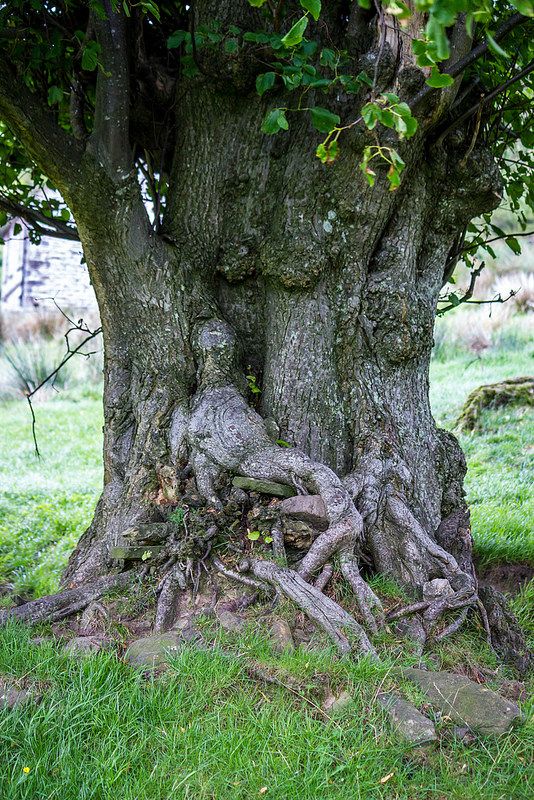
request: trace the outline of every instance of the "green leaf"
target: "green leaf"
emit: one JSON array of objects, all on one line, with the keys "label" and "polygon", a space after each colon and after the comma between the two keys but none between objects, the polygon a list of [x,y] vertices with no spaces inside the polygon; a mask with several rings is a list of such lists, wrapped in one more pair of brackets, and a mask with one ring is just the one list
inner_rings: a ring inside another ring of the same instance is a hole
[{"label": "green leaf", "polygon": [[261,8],[267,1],[268,0],[248,0],[249,4],[253,7],[257,8]]},{"label": "green leaf", "polygon": [[281,130],[288,130],[289,126],[287,119],[285,115],[285,110],[277,108],[269,111],[264,119],[261,128],[262,132],[269,135],[277,133]]},{"label": "green leaf", "polygon": [[320,56],[320,63],[322,66],[326,66],[332,69],[335,69],[337,62],[337,57],[335,51],[329,48],[322,48]]},{"label": "green leaf", "polygon": [[512,236],[508,236],[505,240],[505,242],[510,249],[511,249],[514,254],[519,255],[521,254],[521,245],[516,238]]},{"label": "green leaf", "polygon": [[400,172],[393,164],[388,171],[387,176],[389,183],[389,190],[392,191],[396,190],[400,185],[401,180],[400,177]]},{"label": "green leaf", "polygon": [[263,73],[257,76],[256,81],[256,90],[258,95],[262,96],[266,92],[272,88],[275,82],[276,74],[273,72],[266,72],[268,73]]},{"label": "green leaf", "polygon": [[403,2],[400,0],[392,0],[389,5],[386,9],[386,13],[396,16],[399,20],[407,19],[411,17],[412,13],[411,9]]},{"label": "green leaf", "polygon": [[299,19],[282,39],[283,46],[287,48],[297,45],[302,41],[304,33],[308,24],[308,17],[305,15]]},{"label": "green leaf", "polygon": [[85,46],[82,55],[81,65],[83,70],[88,71],[93,71],[97,68],[101,47],[97,42],[90,40]]},{"label": "green leaf", "polygon": [[273,539],[271,536],[266,536],[264,537],[264,541],[267,545],[268,544],[272,543]]},{"label": "green leaf", "polygon": [[48,93],[48,104],[51,106],[55,104],[60,102],[63,98],[63,91],[57,86],[54,85],[49,88]]},{"label": "green leaf", "polygon": [[249,531],[247,534],[247,538],[251,541],[257,541],[260,537],[260,532],[258,531]]},{"label": "green leaf", "polygon": [[339,146],[337,140],[333,140],[327,146],[324,142],[319,144],[316,150],[316,156],[320,159],[322,163],[326,164],[330,164],[335,161],[339,154]]},{"label": "green leaf", "polygon": [[309,109],[312,123],[316,130],[325,133],[330,133],[340,122],[340,117],[327,109],[320,107],[314,107]]},{"label": "green leaf", "polygon": [[239,48],[239,43],[237,39],[233,38],[228,38],[224,43],[224,51],[228,54],[232,55],[238,52]]},{"label": "green leaf", "polygon": [[300,0],[300,4],[302,8],[303,8],[311,14],[315,21],[317,21],[320,15],[321,9],[321,0]]},{"label": "green leaf", "polygon": [[445,26],[437,19],[435,15],[431,14],[427,23],[426,30],[426,37],[432,44],[436,54],[436,60],[440,61],[446,59],[450,54],[450,49],[448,40],[446,35]]},{"label": "green leaf", "polygon": [[516,8],[518,12],[526,16],[530,17],[534,17],[534,2],[531,0],[511,0],[512,5]]},{"label": "green leaf", "polygon": [[431,75],[427,78],[426,83],[429,86],[433,88],[442,88],[447,87],[453,84],[454,80],[451,76],[445,73],[440,73],[437,66],[433,66],[431,71]]},{"label": "green leaf", "polygon": [[190,35],[187,31],[183,30],[177,30],[167,38],[167,48],[170,49],[178,48]]},{"label": "green leaf", "polygon": [[368,103],[363,106],[361,111],[362,117],[364,121],[366,126],[369,130],[373,130],[376,126],[381,117],[381,109],[374,103]]},{"label": "green leaf", "polygon": [[486,37],[488,42],[488,46],[491,51],[497,55],[504,58],[508,58],[508,54],[495,40],[488,30],[486,33]]}]

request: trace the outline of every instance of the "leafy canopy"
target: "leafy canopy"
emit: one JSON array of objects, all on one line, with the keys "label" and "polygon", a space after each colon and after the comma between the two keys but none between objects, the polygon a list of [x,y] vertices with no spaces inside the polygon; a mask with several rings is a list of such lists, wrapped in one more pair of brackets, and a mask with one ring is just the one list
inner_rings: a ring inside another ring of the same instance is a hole
[{"label": "leafy canopy", "polygon": [[[530,113],[533,90],[534,38],[532,34],[533,0],[356,0],[329,4],[314,0],[235,0],[233,19],[213,11],[213,18],[197,20],[191,5],[173,0],[12,0],[0,2],[0,37],[4,57],[18,78],[49,109],[58,126],[81,141],[91,136],[95,119],[97,76],[110,76],[103,47],[95,33],[94,21],[115,13],[127,19],[127,56],[130,66],[130,144],[144,189],[155,208],[155,228],[159,224],[169,172],[169,153],[176,87],[197,81],[212,83],[216,91],[225,91],[220,81],[204,67],[212,53],[222,54],[229,63],[253,65],[253,88],[265,110],[258,136],[289,135],[293,121],[305,114],[317,138],[309,153],[331,169],[342,151],[344,134],[352,128],[366,129],[368,138],[359,164],[355,164],[355,179],[373,186],[383,172],[374,165],[385,165],[390,191],[401,186],[406,141],[424,134],[418,113],[423,99],[432,92],[448,92],[455,82],[456,98],[445,119],[442,135],[468,120],[475,138],[481,137],[497,158],[505,181],[506,199],[524,230],[528,209],[534,209],[533,156],[534,133]],[[76,235],[70,212],[8,126],[0,121],[0,225],[9,216],[26,210],[30,236],[38,239],[45,231]],[[415,95],[405,96],[395,80],[385,87],[381,79],[381,61],[391,30],[401,37],[411,64],[423,72],[423,86]],[[503,237],[514,252],[520,252],[520,240],[493,226],[489,216],[463,233],[460,254],[470,262],[481,245],[491,252],[490,239]],[[331,33],[334,6],[337,26],[347,27],[357,17],[363,36],[370,36],[374,60],[362,70],[352,52]],[[451,44],[453,32],[463,30],[473,41],[479,56],[461,65]],[[349,118],[342,118],[338,97],[354,97]]]}]

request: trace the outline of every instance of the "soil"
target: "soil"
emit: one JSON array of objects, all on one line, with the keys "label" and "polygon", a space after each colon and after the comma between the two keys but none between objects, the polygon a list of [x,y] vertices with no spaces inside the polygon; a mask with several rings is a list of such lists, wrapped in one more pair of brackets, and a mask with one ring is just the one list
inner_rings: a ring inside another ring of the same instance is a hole
[{"label": "soil", "polygon": [[534,578],[534,567],[528,563],[511,563],[497,564],[486,567],[483,567],[478,570],[479,579],[482,586],[490,586],[499,591],[505,594],[517,595],[520,592],[524,585]]}]

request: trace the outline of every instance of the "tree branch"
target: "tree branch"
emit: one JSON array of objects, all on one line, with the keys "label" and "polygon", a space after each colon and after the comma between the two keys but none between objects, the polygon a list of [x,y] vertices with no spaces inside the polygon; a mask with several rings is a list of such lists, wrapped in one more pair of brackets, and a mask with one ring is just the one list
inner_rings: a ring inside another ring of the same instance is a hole
[{"label": "tree branch", "polygon": [[[456,77],[466,70],[468,67],[480,58],[490,49],[490,42],[486,39],[478,44],[465,56],[449,66],[443,72],[453,77]],[[493,39],[497,42],[505,38],[508,33],[516,27],[530,21],[532,19],[521,14],[514,14],[499,26],[493,35]],[[432,86],[425,85],[415,96],[409,103],[411,109],[414,109],[427,95],[436,90]]]},{"label": "tree branch", "polygon": [[133,167],[129,138],[129,114],[130,108],[128,52],[125,16],[121,8],[114,12],[111,7],[109,0],[104,0],[105,18],[101,19],[97,14],[93,14],[92,21],[97,41],[101,47],[103,63],[99,66],[96,85],[96,97],[93,133],[90,138],[90,145],[98,155],[112,178],[123,177],[116,171],[128,173]]},{"label": "tree branch", "polygon": [[76,228],[68,224],[61,220],[48,217],[37,209],[30,208],[0,195],[0,209],[2,209],[12,216],[20,217],[29,223],[40,235],[70,240],[75,241],[79,241],[79,236]]},{"label": "tree branch", "polygon": [[440,135],[437,141],[438,145],[454,127],[456,128],[480,109],[484,105],[493,99],[508,88],[513,84],[526,77],[534,70],[534,59],[521,70],[499,86],[495,87],[492,91],[487,94],[482,96],[478,102],[458,117],[454,119]]},{"label": "tree branch", "polygon": [[0,117],[7,125],[39,167],[63,191],[76,181],[76,172],[82,156],[82,151],[73,138],[58,125],[53,112],[34,94],[27,88],[5,56],[0,56]]}]

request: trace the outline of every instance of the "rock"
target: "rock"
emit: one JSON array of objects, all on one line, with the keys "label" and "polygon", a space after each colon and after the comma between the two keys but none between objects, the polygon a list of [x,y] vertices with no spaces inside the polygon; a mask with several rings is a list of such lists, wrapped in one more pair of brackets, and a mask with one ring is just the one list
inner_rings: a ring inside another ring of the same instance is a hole
[{"label": "rock", "polygon": [[454,592],[448,580],[436,578],[423,584],[422,591],[424,600],[431,602],[439,598],[452,595]]},{"label": "rock", "polygon": [[415,616],[401,618],[394,622],[394,629],[399,635],[408,639],[413,643],[414,650],[420,655],[422,654],[426,640],[426,633],[421,620],[416,614]]},{"label": "rock", "polygon": [[126,661],[134,666],[140,666],[149,668],[153,668],[161,666],[167,663],[168,657],[180,649],[183,644],[183,636],[179,633],[170,631],[166,633],[155,634],[133,641],[126,652],[124,657]]},{"label": "rock", "polygon": [[421,713],[417,708],[407,701],[394,693],[383,693],[378,695],[378,701],[388,714],[395,730],[405,740],[415,745],[422,745],[437,739],[434,723]]},{"label": "rock", "polygon": [[17,688],[8,681],[4,679],[0,679],[0,709],[6,709],[11,710],[32,701],[38,703],[40,699],[40,695],[35,694],[30,690]]},{"label": "rock", "polygon": [[352,700],[352,696],[346,691],[341,691],[338,695],[328,694],[324,701],[322,707],[325,712],[335,712],[344,709]]},{"label": "rock", "polygon": [[282,513],[286,515],[302,521],[319,530],[325,530],[328,526],[328,520],[323,499],[320,495],[296,495],[281,502],[279,508]]},{"label": "rock", "polygon": [[282,618],[276,617],[271,624],[271,640],[274,651],[280,653],[285,651],[294,649],[294,642],[290,627],[287,621]]},{"label": "rock", "polygon": [[445,715],[479,733],[500,735],[508,731],[521,717],[520,710],[514,702],[503,698],[488,688],[475,683],[463,676],[447,672],[432,672],[414,668],[408,668],[403,671],[403,675],[417,685],[426,695],[431,703]]},{"label": "rock", "polygon": [[153,523],[139,524],[135,527],[130,528],[122,532],[122,537],[126,539],[132,544],[136,543],[151,544],[155,545],[164,543],[169,536],[169,523]]},{"label": "rock", "polygon": [[219,609],[215,608],[215,614],[217,619],[224,630],[229,632],[233,632],[242,630],[245,624],[245,620],[233,612],[226,609]]},{"label": "rock", "polygon": [[248,491],[254,491],[260,493],[278,497],[288,498],[296,495],[296,490],[292,487],[270,481],[250,478],[239,476],[235,476],[232,482],[233,486]]},{"label": "rock", "polygon": [[283,529],[284,541],[287,546],[302,550],[308,550],[318,532],[305,522],[289,518],[285,518]]},{"label": "rock", "polygon": [[146,561],[157,555],[163,550],[163,546],[158,545],[156,546],[150,545],[135,547],[137,546],[114,546],[109,548],[109,555],[112,560],[139,560]]},{"label": "rock", "polygon": [[93,654],[100,651],[102,648],[102,642],[98,639],[94,637],[85,636],[75,637],[67,642],[64,648],[64,651],[72,655],[80,655],[84,656]]},{"label": "rock", "polygon": [[455,726],[452,732],[454,737],[464,742],[464,744],[471,744],[476,740],[468,726]]}]

